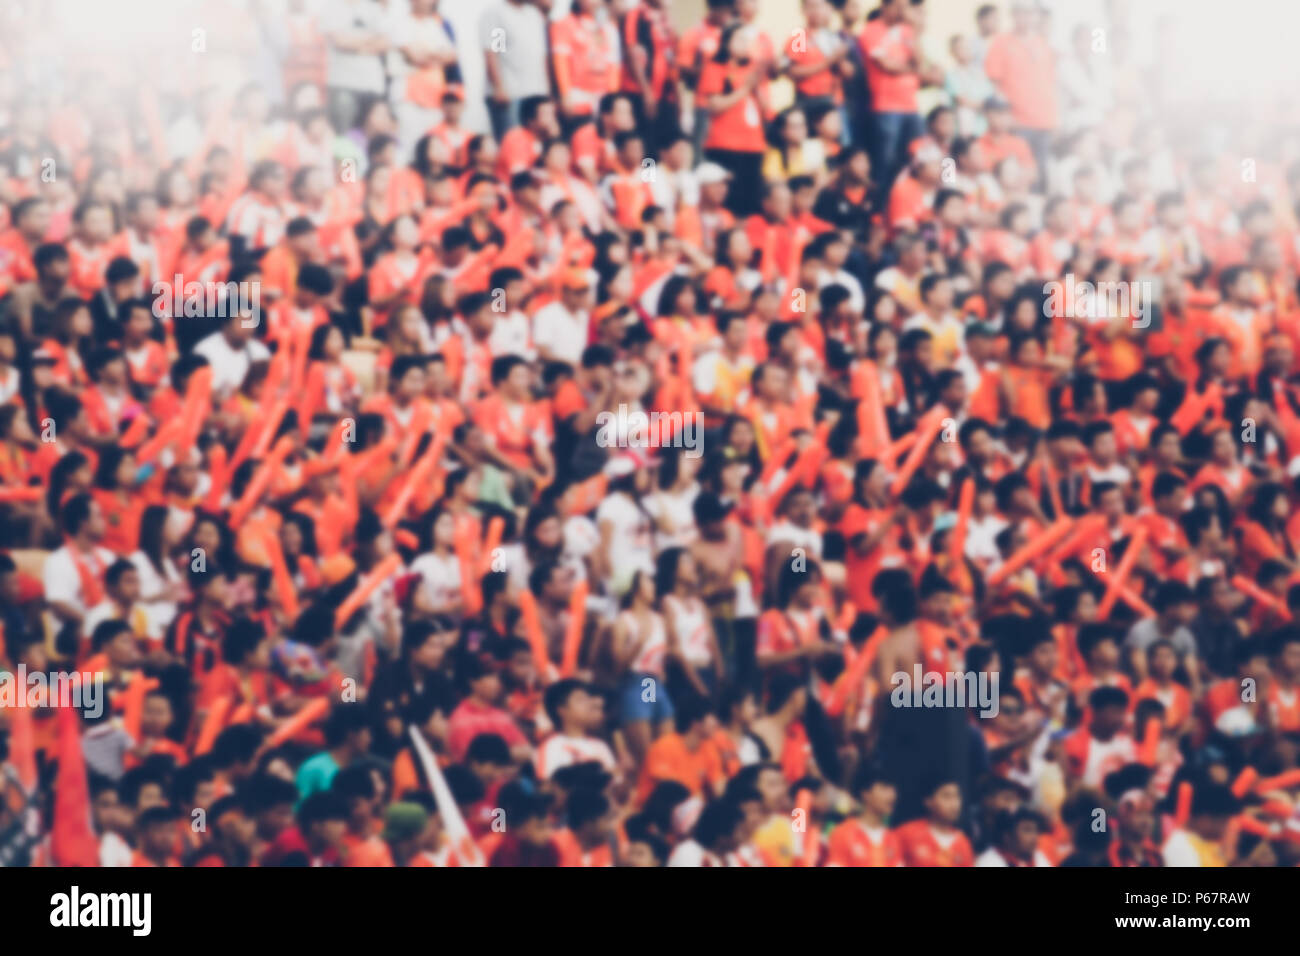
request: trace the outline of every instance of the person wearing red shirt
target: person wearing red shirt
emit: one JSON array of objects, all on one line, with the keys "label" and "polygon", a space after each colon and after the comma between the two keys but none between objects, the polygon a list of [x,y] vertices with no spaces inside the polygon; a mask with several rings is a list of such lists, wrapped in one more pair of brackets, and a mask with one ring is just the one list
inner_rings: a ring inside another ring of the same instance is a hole
[{"label": "person wearing red shirt", "polygon": [[177,867],[181,865],[175,854],[176,849],[175,812],[169,805],[151,806],[142,812],[137,819],[138,847],[132,856],[131,866],[140,868],[161,867]]},{"label": "person wearing red shirt", "polygon": [[600,791],[587,787],[580,787],[567,794],[564,810],[568,826],[553,833],[552,840],[559,855],[559,867],[612,867],[614,863],[613,834],[613,813],[608,799]]},{"label": "person wearing red shirt", "polygon": [[1015,158],[1023,167],[1031,180],[1037,176],[1039,164],[1027,140],[1013,131],[1014,116],[1006,100],[992,99],[985,104],[984,114],[987,124],[987,131],[977,141],[981,156],[987,163],[990,170],[995,169],[1006,158]]},{"label": "person wearing red shirt", "polygon": [[447,738],[447,750],[453,759],[459,761],[464,759],[474,738],[484,734],[494,734],[500,736],[515,754],[528,753],[531,760],[531,747],[515,722],[506,711],[496,705],[502,690],[501,678],[491,667],[475,657],[467,660],[464,666],[464,679],[470,693],[453,712],[448,721]]},{"label": "person wearing red shirt", "polygon": [[[1275,641],[1273,651],[1274,659],[1272,674],[1273,678],[1268,687],[1269,720],[1273,728],[1283,733],[1294,734],[1300,731],[1300,633],[1293,629],[1280,631]],[[1288,602],[1294,611],[1295,602]]]},{"label": "person wearing red shirt", "polygon": [[783,52],[787,62],[786,73],[795,85],[797,101],[802,105],[813,105],[807,101],[831,102],[837,105],[843,101],[842,76],[851,50],[843,36],[832,27],[833,8],[827,0],[803,0],[805,27],[792,32]]},{"label": "person wearing red shirt", "polygon": [[684,31],[678,43],[677,60],[684,122],[690,122],[690,133],[696,157],[701,154],[711,115],[702,101],[697,101],[696,94],[703,67],[716,56],[725,28],[735,18],[734,0],[706,0],[706,16],[699,24]]},{"label": "person wearing red shirt", "polygon": [[240,253],[272,248],[281,239],[286,223],[285,202],[287,194],[287,183],[283,168],[275,161],[263,161],[253,169],[248,180],[248,190],[231,204],[226,220],[226,230],[233,247],[237,245]]},{"label": "person wearing red shirt", "polygon": [[559,134],[555,105],[547,96],[532,96],[523,100],[520,109],[521,124],[511,129],[502,138],[497,160],[497,176],[507,182],[513,174],[533,167],[541,153],[541,143]]},{"label": "person wearing red shirt", "polygon": [[917,94],[920,84],[919,50],[914,29],[907,19],[907,0],[883,0],[879,8],[879,16],[868,20],[858,38],[872,101],[872,117],[876,135],[875,151],[872,156],[872,169],[878,172],[880,188],[887,189],[904,160],[908,144],[923,134],[924,129],[917,105]]},{"label": "person wearing red shirt", "polygon": [[903,865],[902,847],[897,833],[888,829],[888,820],[897,799],[897,789],[892,781],[882,776],[869,766],[864,765],[859,771],[852,788],[862,806],[858,815],[847,819],[832,830],[829,839],[829,866],[858,867],[891,867]]},{"label": "person wearing red shirt", "polygon": [[1021,135],[1032,147],[1040,173],[1046,167],[1049,133],[1058,126],[1059,116],[1056,89],[1056,56],[1047,39],[1039,30],[1041,14],[1030,0],[1016,0],[1013,4],[1013,31],[996,36],[990,43],[985,59],[985,72],[1010,105],[1015,123]]},{"label": "person wearing red shirt", "polygon": [[718,52],[702,69],[697,96],[710,114],[709,128],[704,140],[705,158],[732,173],[726,204],[728,209],[739,218],[754,213],[763,184],[761,175],[762,161],[767,145],[764,128],[764,108],[760,95],[764,65],[754,59],[747,33],[735,25],[727,28],[719,42]]},{"label": "person wearing red shirt", "polygon": [[677,122],[675,51],[678,41],[670,21],[667,0],[642,0],[623,13],[620,27],[622,52],[621,91],[634,96],[647,142],[654,147],[668,141]]},{"label": "person wearing red shirt", "polygon": [[44,239],[49,228],[51,216],[48,204],[39,198],[29,197],[18,202],[14,207],[12,216],[13,226],[0,234],[0,295],[5,294],[17,285],[36,280],[36,271],[32,256],[34,250]]},{"label": "person wearing red shirt", "polygon": [[956,826],[962,811],[962,794],[957,782],[950,780],[936,780],[928,789],[924,796],[925,816],[898,827],[894,832],[900,847],[904,865],[923,867],[968,867],[974,865],[974,854],[969,838]]},{"label": "person wearing red shirt", "polygon": [[935,147],[928,147],[919,151],[913,159],[909,171],[896,179],[889,194],[887,212],[889,226],[893,231],[913,230],[933,219],[933,207],[935,196],[941,182],[942,158]]},{"label": "person wearing red shirt", "polygon": [[119,237],[112,236],[113,216],[111,209],[106,204],[90,201],[79,207],[74,217],[76,228],[74,235],[67,243],[67,251],[71,262],[70,289],[82,299],[89,299],[105,286],[105,274],[110,261],[126,251]]},{"label": "person wearing red shirt", "polygon": [[612,24],[597,20],[597,10],[604,5],[602,0],[575,0],[572,14],[550,24],[551,54],[561,112],[569,121],[593,116],[604,94],[617,90],[621,73],[619,41],[616,29]]}]

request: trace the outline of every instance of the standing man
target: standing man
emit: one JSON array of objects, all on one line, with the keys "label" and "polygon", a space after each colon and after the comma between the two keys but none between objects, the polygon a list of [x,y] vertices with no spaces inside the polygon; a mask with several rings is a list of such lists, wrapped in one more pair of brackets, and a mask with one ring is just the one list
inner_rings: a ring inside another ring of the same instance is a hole
[{"label": "standing man", "polygon": [[621,25],[623,76],[621,90],[633,96],[644,141],[651,152],[655,152],[680,129],[676,89],[677,62],[676,57],[678,41],[668,17],[668,0],[643,0],[624,13]]},{"label": "standing man", "polygon": [[1050,132],[1058,126],[1058,111],[1055,56],[1046,37],[1038,29],[1039,14],[1030,0],[1015,0],[1012,6],[1013,31],[995,36],[990,43],[985,61],[985,72],[1010,105],[1017,134],[1031,145],[1038,170],[1038,188],[1042,188],[1043,177],[1047,162]]},{"label": "standing man", "polygon": [[879,17],[868,20],[858,38],[866,66],[868,84],[872,102],[872,123],[875,133],[876,151],[872,158],[872,168],[880,173],[878,183],[883,195],[888,195],[889,187],[900,168],[907,145],[922,134],[923,128],[917,105],[917,94],[920,84],[920,60],[915,30],[906,17],[906,0],[882,0]]},{"label": "standing man", "polygon": [[506,132],[520,123],[521,104],[527,98],[537,96],[549,97],[551,93],[547,54],[548,29],[545,14],[530,0],[501,0],[485,10],[479,25],[480,41],[484,50],[487,88],[488,110],[494,136],[499,142]]},{"label": "standing man", "polygon": [[383,59],[389,48],[389,40],[384,31],[385,10],[376,0],[346,0],[340,3],[332,4],[322,13],[321,26],[328,45],[328,63],[327,78],[331,118],[337,131],[346,132],[358,125],[370,106],[385,95],[387,79]]}]

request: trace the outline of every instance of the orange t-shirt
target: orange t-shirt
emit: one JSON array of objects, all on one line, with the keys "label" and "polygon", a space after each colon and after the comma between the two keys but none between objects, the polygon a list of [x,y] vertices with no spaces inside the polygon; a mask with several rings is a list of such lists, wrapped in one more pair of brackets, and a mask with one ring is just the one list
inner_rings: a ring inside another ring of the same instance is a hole
[{"label": "orange t-shirt", "polygon": [[878,838],[873,837],[864,824],[859,819],[848,819],[831,830],[829,841],[829,864],[833,866],[854,867],[890,867],[903,865],[902,846],[896,833],[884,827]]},{"label": "orange t-shirt", "polygon": [[552,837],[552,841],[559,855],[560,867],[612,867],[614,863],[612,848],[607,844],[600,845],[591,850],[583,850],[572,830],[565,828],[557,831]]},{"label": "orange t-shirt", "polygon": [[[704,147],[708,149],[762,153],[766,147],[761,105],[757,96],[752,92],[723,111],[712,114]],[[729,93],[737,89],[754,65],[740,66],[709,61],[704,67],[701,73],[697,95],[704,102],[711,96]]]},{"label": "orange t-shirt", "polygon": [[913,29],[909,24],[888,25],[881,19],[868,21],[859,35],[858,39],[866,66],[867,78],[872,100],[872,109],[877,112],[913,113],[917,112],[917,94],[919,87],[919,78],[916,73],[900,74],[887,73],[876,64],[874,57],[882,56],[898,59],[908,59],[915,48],[915,37]]},{"label": "orange t-shirt", "polygon": [[1009,103],[1016,125],[1039,130],[1056,128],[1058,120],[1058,106],[1056,94],[1056,69],[1055,56],[1046,39],[1039,36],[1022,36],[1012,33],[1005,33],[992,38],[985,59],[985,72]]},{"label": "orange t-shirt", "polygon": [[721,758],[712,743],[705,741],[694,751],[688,750],[681,734],[671,733],[657,739],[648,751],[638,786],[638,803],[644,803],[658,782],[665,781],[678,782],[688,789],[692,795],[699,795],[707,784],[716,784],[725,779]]},{"label": "orange t-shirt", "polygon": [[974,865],[974,855],[969,839],[959,830],[951,830],[951,840],[945,845],[936,835],[934,828],[928,820],[921,819],[902,825],[894,831],[900,845],[905,865],[921,867],[962,867]]}]

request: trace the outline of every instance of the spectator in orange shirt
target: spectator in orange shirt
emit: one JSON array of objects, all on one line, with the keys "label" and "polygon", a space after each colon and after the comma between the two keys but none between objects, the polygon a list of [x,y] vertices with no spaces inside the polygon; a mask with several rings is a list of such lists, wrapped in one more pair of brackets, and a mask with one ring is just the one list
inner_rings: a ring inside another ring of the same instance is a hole
[{"label": "spectator in orange shirt", "polygon": [[877,17],[868,20],[858,38],[872,100],[872,115],[876,136],[875,152],[872,157],[872,169],[878,172],[881,188],[887,188],[902,165],[910,142],[922,135],[924,127],[917,108],[917,94],[920,84],[920,53],[914,29],[907,16],[908,0],[882,0]]},{"label": "spectator in orange shirt", "polygon": [[638,789],[638,802],[643,804],[657,784],[666,781],[680,783],[694,796],[721,793],[726,780],[720,757],[710,739],[715,729],[715,718],[707,703],[699,699],[675,702],[674,720],[676,732],[659,737],[650,747],[644,764]]},{"label": "spectator in orange shirt", "polygon": [[559,867],[610,867],[614,865],[613,830],[614,814],[609,801],[600,791],[580,786],[568,794],[565,800],[564,810],[567,827],[556,832],[553,839],[559,854]]},{"label": "spectator in orange shirt", "polygon": [[1048,160],[1049,133],[1059,125],[1056,74],[1056,55],[1039,26],[1045,13],[1036,8],[1032,0],[1014,0],[1012,7],[1013,31],[992,38],[985,59],[985,71],[1010,105],[1015,123],[1033,151],[1039,172],[1039,183]]},{"label": "spectator in orange shirt", "polygon": [[865,764],[855,777],[853,791],[860,803],[859,813],[835,827],[830,833],[828,865],[857,867],[872,866],[903,866],[901,846],[897,834],[887,827],[897,799],[896,785]]},{"label": "spectator in orange shirt", "polygon": [[520,106],[520,125],[511,129],[502,137],[497,160],[497,176],[506,182],[516,173],[534,166],[541,152],[541,144],[559,134],[559,127],[555,105],[548,96],[531,96],[524,99]]},{"label": "spectator in orange shirt", "polygon": [[957,826],[962,810],[962,794],[958,784],[953,780],[934,779],[925,790],[924,797],[925,816],[899,827],[895,831],[904,864],[910,866],[966,867],[974,865],[974,854],[969,839]]},{"label": "spectator in orange shirt", "polygon": [[175,854],[176,846],[176,834],[175,825],[178,813],[169,805],[151,806],[138,815],[136,823],[138,847],[131,860],[131,867],[177,867],[181,865]]},{"label": "spectator in orange shirt", "polygon": [[725,30],[720,40],[717,54],[702,67],[697,95],[710,114],[708,130],[703,143],[706,158],[732,174],[726,203],[729,210],[739,218],[757,212],[762,179],[761,173],[763,157],[767,146],[764,127],[765,106],[760,98],[765,64],[756,59],[748,32],[735,23]]}]

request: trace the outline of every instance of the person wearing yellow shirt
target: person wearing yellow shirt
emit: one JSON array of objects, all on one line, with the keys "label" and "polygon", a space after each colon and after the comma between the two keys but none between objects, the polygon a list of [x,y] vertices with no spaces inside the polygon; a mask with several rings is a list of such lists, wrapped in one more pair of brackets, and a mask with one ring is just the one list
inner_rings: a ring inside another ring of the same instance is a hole
[{"label": "person wearing yellow shirt", "polygon": [[944,276],[933,274],[922,279],[919,288],[922,309],[906,321],[903,327],[905,331],[919,327],[930,333],[936,363],[941,367],[951,367],[956,358],[964,352],[964,324],[951,309],[953,301],[952,283]]},{"label": "person wearing yellow shirt", "polygon": [[1202,782],[1194,788],[1190,817],[1185,826],[1172,832],[1162,848],[1163,864],[1168,867],[1224,867],[1228,865],[1222,844],[1231,817],[1237,812],[1239,802],[1228,787],[1219,783]]},{"label": "person wearing yellow shirt", "polygon": [[823,142],[819,139],[808,135],[808,124],[804,112],[797,108],[790,108],[781,113],[773,123],[775,144],[765,153],[762,169],[763,178],[770,181],[785,180],[797,176],[810,176],[819,182],[826,176],[826,154]]}]

